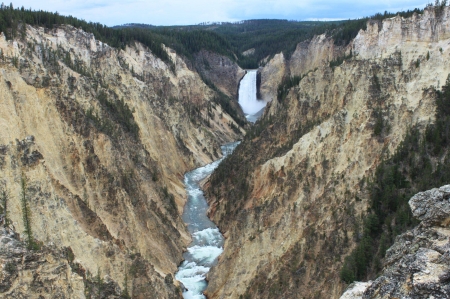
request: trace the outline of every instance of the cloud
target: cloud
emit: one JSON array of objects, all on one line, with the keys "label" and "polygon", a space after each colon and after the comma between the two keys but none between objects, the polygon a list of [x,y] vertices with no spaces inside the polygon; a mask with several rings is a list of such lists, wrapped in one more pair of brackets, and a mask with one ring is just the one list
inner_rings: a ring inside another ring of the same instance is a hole
[{"label": "cloud", "polygon": [[376,1],[370,0],[357,2],[348,0],[331,1],[327,0],[217,0],[167,0],[163,1],[149,0],[50,0],[38,3],[30,0],[20,0],[13,3],[16,8],[22,6],[38,10],[57,11],[63,15],[71,15],[89,21],[99,22],[108,25],[115,25],[129,23],[144,23],[156,25],[184,25],[212,21],[234,21],[259,18],[272,18],[297,20],[320,19],[345,19],[363,17],[387,10],[391,12],[416,8],[423,8],[427,2],[410,0],[380,0]]},{"label": "cloud", "polygon": [[422,1],[406,1],[402,0],[392,1],[363,1],[359,2],[351,1],[328,1],[324,0],[308,1],[294,1],[282,0],[280,1],[271,1],[243,9],[242,8],[231,11],[234,17],[239,19],[260,18],[281,18],[298,20],[317,19],[344,19],[364,17],[372,15],[378,12],[383,12],[387,10],[391,12],[416,8],[417,7],[422,8],[427,4]]}]

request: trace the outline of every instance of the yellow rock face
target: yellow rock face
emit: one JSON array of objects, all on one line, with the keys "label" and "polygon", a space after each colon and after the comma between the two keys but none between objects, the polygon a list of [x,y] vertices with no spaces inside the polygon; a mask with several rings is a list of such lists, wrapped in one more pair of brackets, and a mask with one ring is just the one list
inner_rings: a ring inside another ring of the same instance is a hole
[{"label": "yellow rock face", "polygon": [[273,59],[271,59],[261,71],[261,83],[260,92],[262,100],[269,102],[276,98],[277,93],[277,89],[280,83],[281,83],[286,71],[285,66],[285,59],[283,53],[275,55]]},{"label": "yellow rock face", "polygon": [[[31,206],[34,237],[41,242],[72,248],[76,261],[94,275],[100,269],[103,274],[122,284],[126,270],[138,253],[149,264],[154,277],[147,284],[161,282],[166,274],[175,272],[183,251],[190,238],[180,217],[186,199],[182,176],[186,171],[214,160],[221,156],[219,144],[237,139],[238,135],[230,128],[231,117],[212,101],[215,92],[205,85],[198,74],[188,69],[184,62],[175,52],[167,48],[175,67],[175,71],[140,44],[120,51],[96,40],[93,35],[68,26],[52,30],[28,27],[26,40],[7,41],[1,35],[0,47],[5,58],[0,63],[0,158],[1,184],[11,193],[10,216],[17,231],[23,232],[22,214],[19,198],[22,191],[20,184],[21,178],[26,178],[28,187],[26,191]],[[167,297],[167,291],[161,288],[159,295]],[[124,109],[132,112],[132,117],[124,113]]]},{"label": "yellow rock face", "polygon": [[[297,47],[297,51],[312,51],[312,62],[292,61],[310,58],[296,53],[289,64],[291,74],[306,74],[308,65],[314,69],[289,94],[283,103],[273,100],[264,116],[267,124],[261,136],[243,142],[235,154],[240,156],[243,169],[250,170],[247,176],[249,190],[247,194],[227,192],[234,187],[225,183],[215,188],[209,185],[212,205],[211,215],[227,238],[224,252],[217,267],[209,273],[208,298],[238,298],[248,291],[252,298],[339,298],[344,287],[338,275],[344,259],[354,246],[354,219],[360,220],[367,207],[368,194],[361,192],[362,179],[371,175],[384,156],[394,152],[410,127],[416,124],[423,128],[434,119],[434,95],[430,86],[441,87],[450,72],[449,48],[450,36],[449,10],[445,9],[442,16],[436,17],[433,10],[426,10],[423,15],[404,19],[397,17],[383,21],[380,31],[377,23],[368,23],[367,30],[361,32],[341,53],[353,52],[353,58],[331,70],[326,60],[335,56],[332,52],[313,50],[328,45],[323,38],[317,37],[307,46]],[[282,73],[286,65],[276,56],[261,73]],[[386,126],[378,136],[374,132],[375,122],[374,111],[381,111]],[[266,157],[268,152],[273,153],[267,160],[259,161],[254,157]],[[294,143],[283,150],[275,147],[289,144],[289,139]],[[306,128],[306,134],[295,135],[299,129]]]}]

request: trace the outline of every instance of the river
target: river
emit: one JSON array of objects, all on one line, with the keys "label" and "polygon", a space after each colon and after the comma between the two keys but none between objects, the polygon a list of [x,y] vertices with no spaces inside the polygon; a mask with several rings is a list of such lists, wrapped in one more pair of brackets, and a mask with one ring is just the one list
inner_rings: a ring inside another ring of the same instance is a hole
[{"label": "river", "polygon": [[217,227],[207,216],[208,205],[199,184],[204,179],[214,171],[214,170],[226,156],[232,152],[239,142],[235,142],[221,146],[224,157],[212,163],[194,170],[185,174],[184,180],[188,198],[183,213],[182,218],[192,236],[192,242],[187,249],[183,256],[184,260],[178,269],[175,278],[183,284],[186,289],[182,292],[185,299],[204,299],[203,291],[206,289],[207,285],[205,278],[211,267],[217,263],[217,258],[223,251],[224,238]]},{"label": "river", "polygon": [[246,114],[247,120],[254,123],[262,114],[266,105],[266,102],[257,99],[257,88],[256,84],[257,76],[257,70],[247,70],[246,74],[241,81],[239,87],[239,103],[242,108],[243,112]]},{"label": "river", "polygon": [[[223,251],[224,238],[217,227],[207,216],[208,205],[203,193],[199,185],[201,181],[211,174],[226,156],[231,153],[238,144],[238,142],[222,145],[222,152],[224,157],[212,163],[194,170],[185,174],[184,180],[186,190],[188,197],[183,213],[182,218],[192,236],[192,242],[183,255],[184,260],[178,269],[175,278],[182,283],[185,288],[182,296],[186,299],[204,299],[203,291],[207,288],[206,276],[212,266],[216,264],[218,258]],[[261,116],[266,104],[264,101],[257,99],[257,89],[256,84],[257,70],[248,70],[246,74],[240,82],[239,93],[239,102],[248,120],[254,123]]]}]

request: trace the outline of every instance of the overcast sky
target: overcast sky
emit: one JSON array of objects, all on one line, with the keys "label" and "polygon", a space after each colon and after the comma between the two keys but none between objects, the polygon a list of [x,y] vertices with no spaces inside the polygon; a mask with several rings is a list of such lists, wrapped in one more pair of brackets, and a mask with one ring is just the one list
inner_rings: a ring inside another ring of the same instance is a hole
[{"label": "overcast sky", "polygon": [[[110,26],[128,23],[142,23],[156,25],[181,25],[198,24],[202,22],[234,21],[263,18],[298,20],[324,20],[357,18],[372,15],[386,10],[392,12],[416,8],[422,8],[431,0],[361,0],[357,1],[341,0],[217,0],[87,0],[47,0],[40,2],[33,0],[12,1],[14,7],[23,7],[38,10],[56,11],[63,15],[71,15],[88,21],[99,22]],[[7,0],[4,4],[10,4]]]}]

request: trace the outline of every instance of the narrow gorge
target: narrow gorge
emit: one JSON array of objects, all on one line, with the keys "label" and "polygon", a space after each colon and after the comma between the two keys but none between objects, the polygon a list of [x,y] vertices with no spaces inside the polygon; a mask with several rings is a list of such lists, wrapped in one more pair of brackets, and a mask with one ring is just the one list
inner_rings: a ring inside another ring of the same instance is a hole
[{"label": "narrow gorge", "polygon": [[[239,142],[226,144],[221,147],[223,157],[210,164],[196,169],[184,175],[184,179],[186,190],[188,197],[184,209],[182,217],[191,235],[193,240],[183,255],[184,260],[178,269],[175,278],[182,283],[184,289],[183,296],[186,299],[204,299],[203,291],[207,288],[206,276],[210,269],[217,264],[217,260],[223,251],[224,238],[217,227],[207,216],[207,212],[209,207],[201,189],[201,182],[207,179],[226,157],[232,153]],[[240,82],[238,96],[238,102],[249,121],[255,122],[261,115],[266,103],[257,99],[256,70],[248,70]]]},{"label": "narrow gorge", "polygon": [[0,298],[198,298],[218,299],[311,298],[450,298],[449,240],[450,116],[450,9],[445,3],[396,14],[377,14],[373,18],[334,22],[301,22],[263,20],[157,28],[140,24],[109,27],[51,13],[0,6],[0,66]]},{"label": "narrow gorge", "polygon": [[185,175],[185,184],[188,197],[182,217],[188,229],[192,236],[193,241],[189,246],[186,253],[183,255],[184,259],[177,272],[175,278],[181,282],[186,290],[183,294],[184,299],[206,298],[202,294],[207,285],[206,276],[212,266],[217,263],[217,259],[222,252],[224,240],[222,235],[217,227],[207,216],[208,205],[201,189],[201,181],[205,180],[215,169],[227,155],[231,154],[238,143],[232,143],[221,146],[224,157],[212,163],[194,170]]}]

